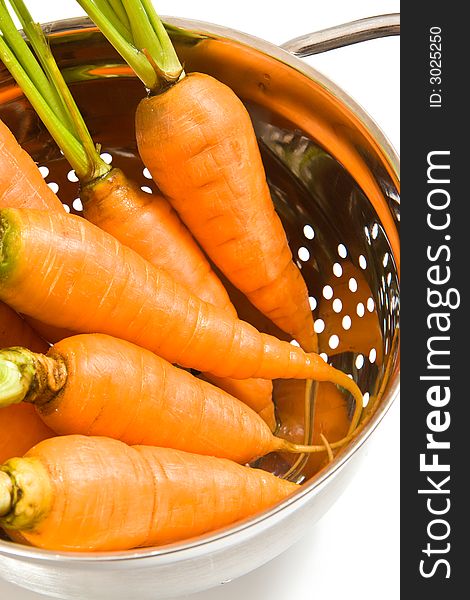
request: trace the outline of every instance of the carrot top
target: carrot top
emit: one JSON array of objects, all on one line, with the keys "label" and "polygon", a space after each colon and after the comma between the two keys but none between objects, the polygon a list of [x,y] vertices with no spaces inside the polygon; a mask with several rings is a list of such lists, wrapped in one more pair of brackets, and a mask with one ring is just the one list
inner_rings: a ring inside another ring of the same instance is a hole
[{"label": "carrot top", "polygon": [[27,393],[35,374],[32,362],[27,357],[16,353],[14,348],[7,351],[3,351],[0,360],[0,387],[1,391],[0,398],[0,407],[7,406],[21,402]]},{"label": "carrot top", "polygon": [[0,57],[31,103],[81,180],[85,183],[106,174],[111,168],[100,158],[99,148],[95,146],[85,123],[56,63],[40,25],[35,23],[23,0],[11,0],[11,4],[23,27],[25,34],[33,49],[34,53],[18,31],[10,15],[4,0],[0,0]]},{"label": "carrot top", "polygon": [[77,1],[134,71],[150,92],[158,93],[178,81],[185,76],[184,70],[179,60],[166,30],[154,8],[151,0],[77,0]]}]

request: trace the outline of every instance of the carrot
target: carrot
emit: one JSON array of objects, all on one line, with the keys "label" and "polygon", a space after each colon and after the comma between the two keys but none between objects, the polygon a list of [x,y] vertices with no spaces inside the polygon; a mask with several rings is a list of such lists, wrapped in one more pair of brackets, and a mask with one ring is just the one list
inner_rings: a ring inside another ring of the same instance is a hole
[{"label": "carrot", "polygon": [[[22,404],[7,407],[0,409],[0,463],[12,457],[21,455],[38,442],[54,435],[38,416],[32,405]],[[48,346],[31,328],[22,318],[6,305],[0,302],[0,346],[25,345],[38,352],[47,352]],[[0,371],[0,387],[2,383],[2,375]]]},{"label": "carrot", "polygon": [[353,394],[356,404],[356,411],[350,431],[356,427],[362,408],[362,395],[356,384],[348,376],[329,365],[316,353],[307,354],[300,348],[257,331],[254,327],[231,316],[225,311],[201,301],[162,270],[153,267],[141,257],[106,233],[79,217],[45,211],[5,209],[0,212],[0,298],[15,309],[60,327],[72,327],[81,332],[101,332],[133,342],[152,351],[173,363],[203,371],[208,371],[219,377],[247,378],[251,377],[317,379],[337,383]]},{"label": "carrot", "polygon": [[269,426],[273,431],[276,426],[276,420],[274,406],[272,399],[273,384],[272,381],[264,379],[252,379],[240,380],[229,378],[218,377],[210,373],[200,374],[200,378],[218,387],[246,404],[256,412]]},{"label": "carrot", "polygon": [[[23,401],[34,404],[42,420],[58,434],[101,435],[118,439],[130,445],[141,444],[168,447],[208,455],[212,455],[246,464],[272,451],[305,452],[305,446],[298,447],[283,439],[275,437],[263,419],[242,402],[218,388],[174,366],[148,351],[123,340],[100,334],[75,336],[59,342],[45,355],[32,352],[25,348],[17,347],[0,350],[0,368],[5,374],[0,383],[0,407]],[[325,452],[324,444],[307,448],[312,452]]]},{"label": "carrot", "polygon": [[174,450],[142,446],[130,447],[119,441],[101,437],[65,436],[41,442],[23,457],[10,460],[0,468],[0,525],[20,531],[28,542],[38,547],[57,550],[92,551],[109,551],[167,544],[217,530],[270,508],[296,491],[300,487],[263,471],[242,466],[225,459],[197,455]]},{"label": "carrot", "polygon": [[54,432],[44,424],[35,411],[33,406],[26,404],[19,404],[6,407],[0,409],[0,463],[1,463],[15,456],[21,456],[33,446],[42,440],[55,436]]},{"label": "carrot", "polygon": [[[40,27],[35,25],[31,16],[22,0],[13,0],[12,4],[34,49],[37,59],[29,52],[10,17],[5,5],[0,5],[0,26],[6,41],[0,45],[0,55],[7,59],[6,64],[71,164],[80,180],[80,193],[86,218],[137,252],[154,265],[164,269],[201,299],[229,311],[236,316],[236,312],[224,288],[201,250],[166,199],[159,193],[149,195],[128,179],[120,169],[112,168],[102,160],[71,94],[60,72]],[[271,397],[272,387],[268,382],[227,383],[228,388],[234,389],[251,407],[262,405],[263,409],[271,405],[268,411],[272,414],[274,410]],[[47,339],[53,343],[72,333],[46,330]],[[30,77],[32,69],[34,74],[43,74],[47,83],[41,88],[36,87]],[[58,96],[62,102],[54,109],[50,102]],[[64,118],[70,125],[70,130],[63,127]]]},{"label": "carrot", "polygon": [[281,222],[274,209],[251,120],[243,104],[228,87],[208,75],[195,73],[186,76],[163,26],[150,0],[127,0],[123,6],[127,27],[119,32],[123,16],[112,10],[101,11],[99,4],[89,0],[77,0],[152,93],[140,102],[136,114],[136,135],[140,155],[160,189],[169,200],[208,255],[233,284],[246,294],[250,301],[282,329],[293,335],[306,350],[318,350],[307,289],[299,270],[294,263]]},{"label": "carrot", "polygon": [[25,207],[42,209],[63,210],[63,205],[46,183],[32,158],[20,146],[6,125],[0,119],[0,208],[13,207],[21,208]]}]

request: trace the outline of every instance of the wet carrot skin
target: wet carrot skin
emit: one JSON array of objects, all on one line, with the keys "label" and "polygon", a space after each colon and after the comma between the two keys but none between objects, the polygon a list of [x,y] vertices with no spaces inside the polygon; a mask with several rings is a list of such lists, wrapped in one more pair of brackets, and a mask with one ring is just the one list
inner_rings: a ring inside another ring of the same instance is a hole
[{"label": "wet carrot skin", "polygon": [[274,403],[272,399],[273,385],[272,381],[258,378],[241,380],[217,377],[209,373],[206,373],[199,376],[204,380],[220,388],[240,400],[254,410],[268,425],[272,431],[275,429],[276,423]]},{"label": "wet carrot skin", "polygon": [[130,247],[152,264],[164,269],[177,280],[187,285],[188,289],[205,301],[229,310],[235,313],[227,293],[210,266],[204,255],[169,203],[160,193],[148,194],[127,179],[121,169],[113,168],[106,176],[82,186],[80,195],[83,202],[85,218],[113,236],[125,245]]},{"label": "wet carrot skin", "polygon": [[277,444],[265,422],[245,404],[216,387],[171,364],[150,352],[126,341],[100,334],[74,336],[58,343],[52,347],[47,356],[64,363],[67,375],[65,384],[53,398],[44,404],[39,396],[36,401],[38,413],[46,424],[58,434],[102,435],[118,439],[130,445],[139,444],[168,447],[206,455],[228,458],[240,463],[247,463],[273,450]]},{"label": "wet carrot skin", "polygon": [[15,456],[21,456],[40,441],[55,436],[54,432],[40,419],[32,405],[24,404],[18,404],[0,409],[0,464],[9,459]]},{"label": "wet carrot skin", "polygon": [[61,202],[47,185],[38,169],[36,164],[27,152],[23,150],[8,127],[0,119],[0,208],[13,207],[25,207],[43,209],[64,210]]},{"label": "wet carrot skin", "polygon": [[356,385],[346,375],[326,364],[320,356],[306,353],[300,348],[259,332],[253,327],[228,315],[226,311],[203,302],[161,270],[153,267],[141,257],[106,233],[79,217],[37,210],[6,209],[0,212],[0,239],[2,243],[2,254],[0,258],[0,300],[5,301],[17,310],[60,327],[72,328],[82,332],[101,332],[133,342],[150,350],[173,363],[222,376],[242,379],[257,377],[268,379],[283,378],[307,378],[333,381],[348,389],[362,405],[362,396]]},{"label": "wet carrot skin", "polygon": [[136,135],[140,155],[159,187],[212,260],[236,287],[245,293],[250,301],[282,329],[289,332],[308,350],[314,350],[316,341],[306,285],[293,261],[281,222],[274,210],[251,120],[244,106],[231,89],[210,76],[192,72],[165,92],[142,100],[136,110]]},{"label": "wet carrot skin", "polygon": [[[236,312],[225,289],[197,244],[170,204],[160,193],[150,194],[144,192],[135,184],[129,181],[120,169],[113,168],[108,174],[83,186],[80,195],[84,204],[84,217],[113,236],[123,244],[131,248],[156,267],[163,269],[177,281],[186,286],[190,292],[207,302],[228,311],[232,316],[236,316]],[[216,385],[234,395],[256,410],[259,405],[271,425],[270,414],[274,412],[272,401],[272,386],[268,382],[256,381],[237,382],[219,379]],[[55,338],[55,342],[62,338]]]},{"label": "wet carrot skin", "polygon": [[118,441],[107,438],[78,436],[62,436],[40,443],[27,453],[25,457],[38,459],[49,475],[52,490],[50,507],[45,517],[31,530],[21,532],[28,542],[38,547],[57,550],[98,551],[124,550],[136,547],[161,545],[197,536],[244,519],[276,504],[298,489],[296,484],[281,480],[266,472],[241,466],[228,460],[186,453],[181,451],[141,446],[130,447]]}]

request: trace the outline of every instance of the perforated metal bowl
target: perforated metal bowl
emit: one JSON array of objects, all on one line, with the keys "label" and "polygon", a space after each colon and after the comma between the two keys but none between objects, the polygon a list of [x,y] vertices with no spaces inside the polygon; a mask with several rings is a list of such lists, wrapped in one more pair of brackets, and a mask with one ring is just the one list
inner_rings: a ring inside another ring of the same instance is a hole
[{"label": "perforated metal bowl", "polygon": [[[128,600],[130,589],[134,598],[155,600],[201,590],[246,573],[279,554],[300,537],[306,525],[318,519],[335,500],[353,474],[363,446],[398,393],[399,369],[399,236],[398,157],[376,125],[341,89],[290,53],[265,42],[237,32],[204,23],[169,18],[173,39],[187,71],[206,71],[231,86],[248,107],[256,129],[274,202],[286,229],[293,254],[307,282],[322,352],[327,360],[353,376],[365,395],[365,408],[358,436],[327,467],[304,484],[295,496],[264,513],[213,534],[163,548],[91,555],[48,552],[0,540],[0,576],[21,586],[61,598]],[[137,155],[133,119],[135,106],[144,95],[144,88],[92,24],[87,19],[73,19],[50,24],[53,50],[95,139],[113,160],[150,192],[155,188]],[[41,166],[44,176],[71,212],[81,212],[76,177],[21,92],[4,69],[0,73],[0,116]],[[305,40],[289,45],[290,50],[299,50]]]}]

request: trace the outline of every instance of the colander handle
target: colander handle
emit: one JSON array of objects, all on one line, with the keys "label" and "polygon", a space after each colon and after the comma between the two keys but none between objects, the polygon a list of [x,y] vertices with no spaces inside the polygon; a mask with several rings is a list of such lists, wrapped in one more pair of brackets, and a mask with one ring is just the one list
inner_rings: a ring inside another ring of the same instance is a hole
[{"label": "colander handle", "polygon": [[281,45],[281,48],[299,57],[305,57],[376,38],[398,35],[400,34],[400,13],[392,13],[365,18],[304,35],[293,39]]}]

